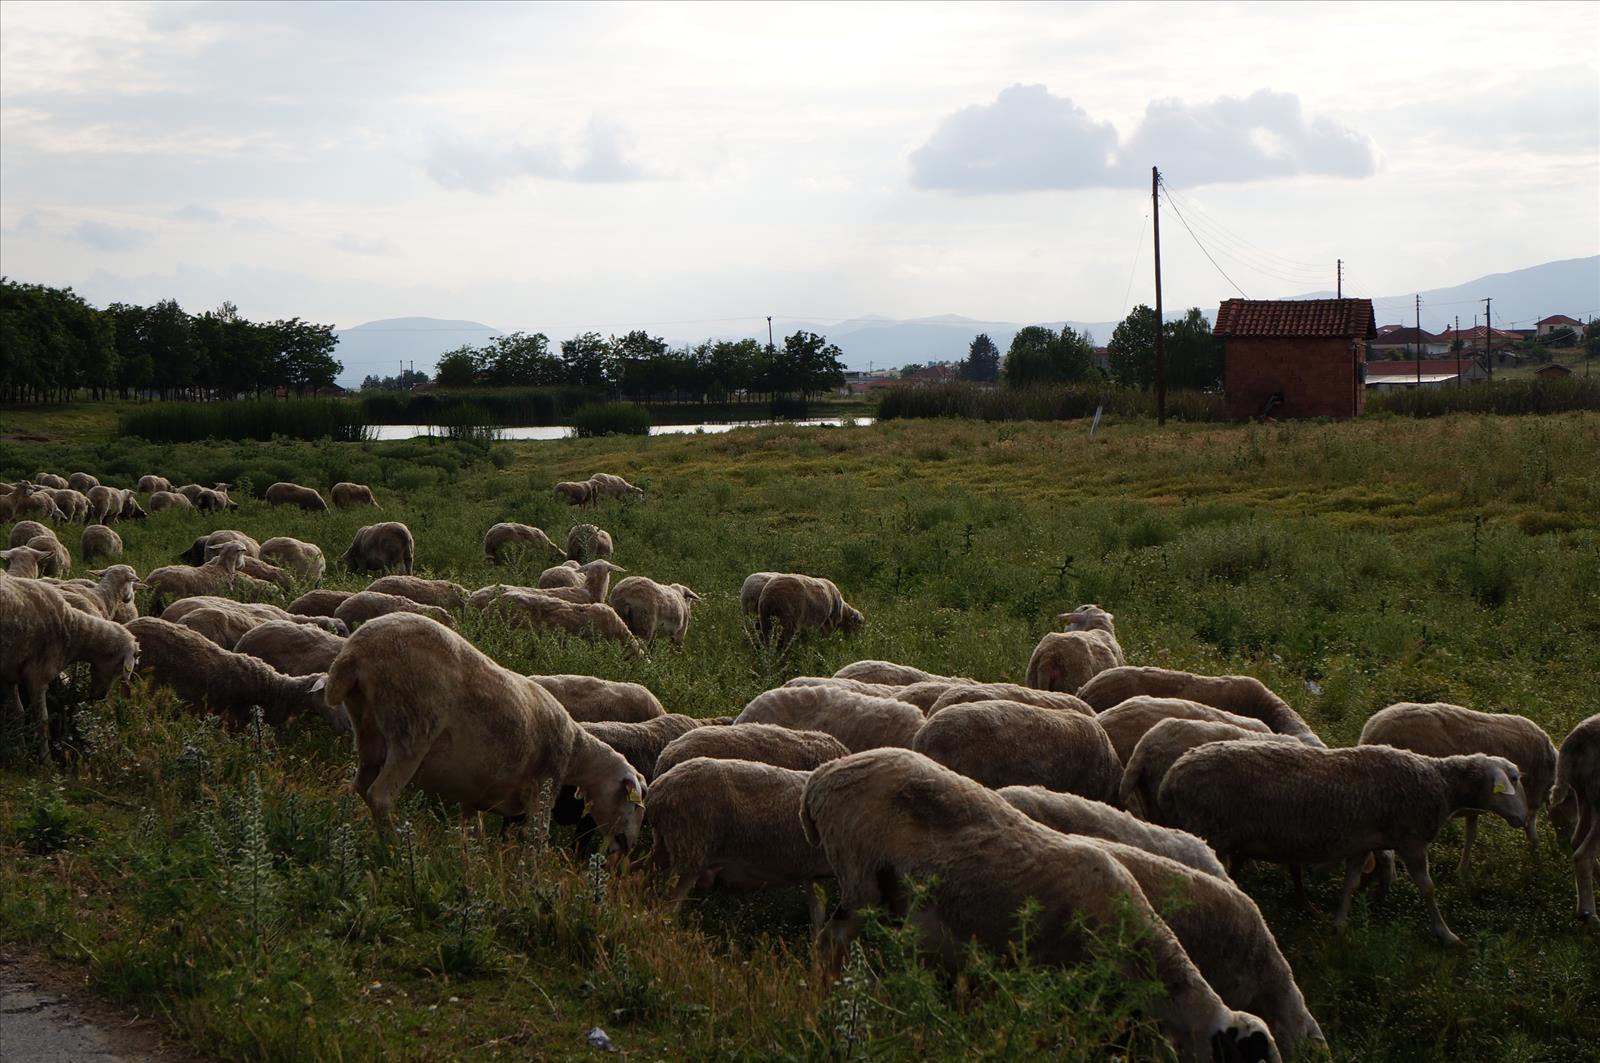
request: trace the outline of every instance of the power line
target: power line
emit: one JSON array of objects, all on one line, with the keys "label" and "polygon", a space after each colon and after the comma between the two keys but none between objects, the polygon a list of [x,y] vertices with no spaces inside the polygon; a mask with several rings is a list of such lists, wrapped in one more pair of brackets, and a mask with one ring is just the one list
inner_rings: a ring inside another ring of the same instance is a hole
[{"label": "power line", "polygon": [[1248,248],[1268,260],[1276,260],[1281,269],[1296,272],[1304,272],[1319,276],[1325,276],[1325,265],[1292,259],[1261,247],[1235,233],[1196,202],[1172,191],[1163,178],[1163,187],[1173,199],[1180,201],[1194,218],[1196,227],[1212,230],[1216,238],[1215,242]]},{"label": "power line", "polygon": [[1147,211],[1143,216],[1139,235],[1136,242],[1136,248],[1130,270],[1124,297],[1122,304],[1125,309],[1124,318],[1131,309],[1130,299],[1132,283],[1142,255],[1143,242],[1145,230],[1150,221],[1150,215]]},{"label": "power line", "polygon": [[1246,294],[1220,266],[1194,233],[1184,215],[1182,211],[1178,209],[1176,202],[1169,197],[1169,201],[1172,205],[1175,213],[1196,244],[1207,258],[1228,283],[1238,291],[1241,297],[1248,298]]}]

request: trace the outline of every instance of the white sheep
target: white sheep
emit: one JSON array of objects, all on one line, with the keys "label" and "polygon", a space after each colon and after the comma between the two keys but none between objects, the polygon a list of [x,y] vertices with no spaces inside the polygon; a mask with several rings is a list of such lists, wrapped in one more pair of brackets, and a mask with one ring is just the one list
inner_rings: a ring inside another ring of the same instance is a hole
[{"label": "white sheep", "polygon": [[1552,819],[1560,808],[1563,822],[1570,816],[1572,823],[1570,838],[1574,849],[1573,861],[1577,891],[1577,916],[1591,925],[1596,923],[1595,886],[1596,867],[1600,862],[1600,714],[1596,714],[1579,723],[1562,742],[1559,750],[1555,784],[1552,793]]},{"label": "white sheep", "polygon": [[814,629],[824,634],[838,630],[853,631],[864,625],[863,615],[844,600],[840,591],[830,580],[798,574],[779,574],[766,581],[761,589],[757,607],[758,629],[763,640],[771,640],[778,629],[782,631],[782,647],[786,649],[803,630]]},{"label": "white sheep", "polygon": [[[238,572],[240,560],[245,554],[244,544],[226,541],[217,548],[215,556],[200,566],[163,566],[147,574],[144,581],[154,592],[154,608],[159,611],[167,597],[180,598],[201,595],[212,595],[225,588],[245,588],[260,591],[250,585],[260,582]],[[272,585],[261,584],[268,591]]]},{"label": "white sheep", "polygon": [[417,602],[410,598],[378,591],[366,590],[352,595],[341,603],[335,611],[334,617],[343,622],[352,630],[376,618],[398,612],[414,613],[425,616],[447,627],[454,628],[455,622],[448,612],[442,608]]},{"label": "white sheep", "polygon": [[311,583],[323,578],[326,566],[324,554],[319,546],[287,536],[277,536],[266,540],[260,544],[260,557],[293,573],[301,579]]},{"label": "white sheep", "polygon": [[123,545],[120,537],[116,531],[103,524],[90,524],[85,527],[80,538],[80,554],[84,562],[88,563],[103,558],[120,558],[123,554]]},{"label": "white sheep", "polygon": [[407,575],[412,571],[415,549],[414,539],[407,525],[397,522],[383,522],[358,529],[350,546],[341,557],[342,562],[351,572],[379,572],[394,571]]},{"label": "white sheep", "polygon": [[451,581],[425,579],[408,575],[390,575],[379,578],[370,583],[365,590],[404,597],[420,604],[436,606],[445,609],[460,609],[467,605],[468,593],[464,587]]},{"label": "white sheep", "polygon": [[[969,684],[977,681],[968,678],[937,675],[914,667],[893,662],[878,660],[860,660],[842,667],[834,673],[834,678],[896,686],[928,681],[941,681],[953,684]],[[756,575],[776,575],[762,573]],[[755,612],[752,608],[745,612]]]},{"label": "white sheep", "polygon": [[631,576],[622,580],[611,590],[607,600],[635,636],[646,642],[653,642],[658,632],[669,637],[675,647],[681,648],[687,631],[692,603],[704,600],[695,591],[681,584],[663,585],[644,577]]},{"label": "white sheep", "polygon": [[1028,664],[1026,684],[1034,688],[1075,694],[1098,673],[1126,664],[1123,653],[1115,635],[1112,614],[1095,605],[1082,605],[1072,612],[1060,614],[1059,618],[1067,623],[1066,631],[1047,633],[1037,645]]},{"label": "white sheep", "polygon": [[639,722],[664,715],[665,711],[660,702],[648,688],[636,683],[611,681],[585,675],[557,674],[553,675],[533,675],[527,676],[551,693],[576,721],[583,722]]},{"label": "white sheep", "polygon": [[1171,766],[1189,750],[1211,742],[1232,740],[1297,741],[1291,736],[1278,735],[1265,730],[1265,725],[1259,725],[1261,729],[1247,728],[1219,720],[1171,717],[1160,719],[1138,739],[1126,761],[1119,791],[1121,806],[1153,823],[1170,825],[1174,818],[1158,804],[1160,785]]},{"label": "white sheep", "polygon": [[181,493],[163,490],[152,493],[149,497],[149,512],[159,512],[171,509],[193,509],[193,504],[189,498]]},{"label": "white sheep", "polygon": [[[1074,695],[1005,683],[961,683],[947,683],[941,695],[927,708],[927,716],[932,716],[943,709],[954,705],[982,701],[1001,700],[1019,702],[1053,710],[1074,712],[1085,715],[1094,715],[1094,710]],[[915,687],[922,684],[911,684]]]},{"label": "white sheep", "polygon": [[567,540],[566,555],[580,562],[611,557],[614,551],[613,538],[609,532],[590,523],[581,523],[570,528]]},{"label": "white sheep", "polygon": [[1124,666],[1104,671],[1085,684],[1077,693],[1090,706],[1102,713],[1126,700],[1138,696],[1185,699],[1263,721],[1273,732],[1293,735],[1306,744],[1321,747],[1325,744],[1289,705],[1258,680],[1249,676],[1207,676],[1156,667]]},{"label": "white sheep", "polygon": [[899,700],[874,697],[838,687],[820,686],[782,687],[762,693],[750,701],[735,719],[736,724],[767,723],[798,730],[821,731],[832,735],[853,752],[886,746],[910,747],[924,721],[923,714],[914,706]]},{"label": "white sheep", "polygon": [[927,720],[916,735],[910,748],[993,789],[1013,785],[1042,785],[1051,790],[1072,793],[1102,801],[1115,801],[1123,767],[1106,733],[1095,717],[1007,701],[991,701],[950,706]]},{"label": "white sheep", "polygon": [[661,775],[677,765],[696,757],[757,762],[806,772],[822,764],[848,754],[849,750],[834,737],[823,732],[794,730],[774,725],[747,723],[697,728],[675,739],[662,749],[655,763],[655,775]]},{"label": "white sheep", "polygon": [[646,652],[615,611],[607,604],[568,602],[541,592],[507,591],[490,603],[486,610],[499,616],[512,625],[535,630],[559,630],[589,638],[619,642],[635,656],[644,657]]},{"label": "white sheep", "polygon": [[553,555],[559,558],[566,558],[566,554],[539,528],[515,522],[502,522],[492,526],[484,535],[483,546],[486,559],[491,565],[500,563],[505,552],[514,548],[526,548],[543,555]]},{"label": "white sheep", "polygon": [[374,508],[382,508],[376,501],[369,486],[349,482],[334,483],[329,493],[335,507],[342,510],[362,506],[370,506]]},{"label": "white sheep", "polygon": [[299,676],[326,673],[344,645],[344,639],[316,626],[281,620],[273,620],[257,625],[245,633],[232,648],[234,652],[261,659],[284,675]]},{"label": "white sheep", "polygon": [[1071,793],[1053,791],[1039,785],[1003,787],[997,790],[999,795],[1031,818],[1063,833],[1105,839],[1133,846],[1178,862],[1209,875],[1227,879],[1227,874],[1220,861],[1203,839],[1183,831],[1142,821],[1136,816],[1106,803]]},{"label": "white sheep", "polygon": [[1266,733],[1271,732],[1266,724],[1253,718],[1237,715],[1199,702],[1176,698],[1135,696],[1101,713],[1097,717],[1124,764],[1131,758],[1138,743],[1148,731],[1165,719],[1195,719],[1227,723],[1245,730]]}]

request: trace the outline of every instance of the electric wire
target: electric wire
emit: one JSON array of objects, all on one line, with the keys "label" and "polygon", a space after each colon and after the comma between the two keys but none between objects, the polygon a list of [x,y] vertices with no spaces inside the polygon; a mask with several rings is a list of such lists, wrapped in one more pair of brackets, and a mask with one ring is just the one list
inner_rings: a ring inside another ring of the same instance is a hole
[{"label": "electric wire", "polygon": [[[1178,209],[1177,204],[1169,197],[1169,201],[1172,205],[1175,213],[1198,247],[1219,273],[1243,298],[1249,298],[1243,290],[1220,266],[1192,230],[1182,211]],[[1163,181],[1161,186],[1165,187]]]}]

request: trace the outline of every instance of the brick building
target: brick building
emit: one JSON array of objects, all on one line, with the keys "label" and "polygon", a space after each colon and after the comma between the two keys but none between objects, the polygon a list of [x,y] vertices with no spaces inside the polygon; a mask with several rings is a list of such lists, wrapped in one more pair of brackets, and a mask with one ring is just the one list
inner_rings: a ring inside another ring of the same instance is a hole
[{"label": "brick building", "polygon": [[1275,417],[1354,417],[1364,410],[1366,345],[1376,334],[1374,310],[1368,299],[1336,299],[1272,301],[1229,299],[1219,306],[1214,333],[1224,344],[1226,405],[1230,416],[1242,419],[1266,414]]}]

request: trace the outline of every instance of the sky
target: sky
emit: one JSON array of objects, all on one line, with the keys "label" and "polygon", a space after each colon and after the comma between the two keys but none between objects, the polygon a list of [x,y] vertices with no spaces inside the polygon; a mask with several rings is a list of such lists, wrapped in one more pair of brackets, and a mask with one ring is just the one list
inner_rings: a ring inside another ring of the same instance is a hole
[{"label": "sky", "polygon": [[194,313],[231,299],[252,320],[294,316],[344,326],[418,314],[568,335],[641,326],[675,340],[756,331],[766,321],[957,315],[995,321],[1114,320],[1151,295],[1150,166],[1159,166],[1166,186],[1160,217],[1166,306],[1214,305],[1224,297],[1277,298],[1330,288],[1342,257],[1347,295],[1390,295],[1600,251],[1600,4],[1459,4],[678,5],[27,3],[0,3],[0,271],[15,280],[72,286],[98,305],[175,298]]}]

